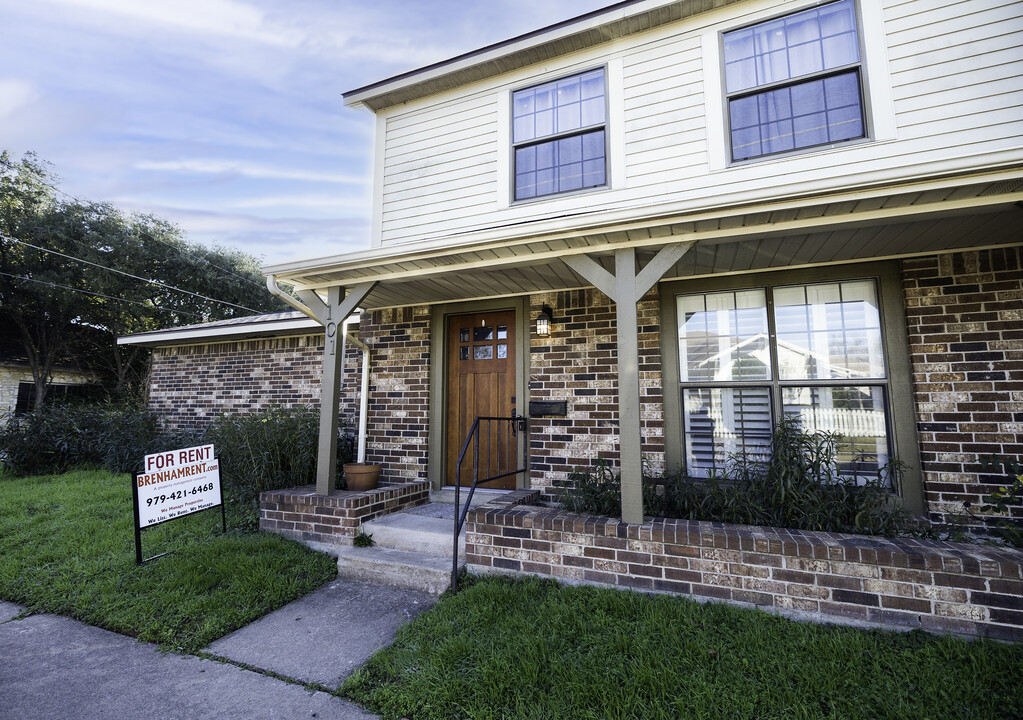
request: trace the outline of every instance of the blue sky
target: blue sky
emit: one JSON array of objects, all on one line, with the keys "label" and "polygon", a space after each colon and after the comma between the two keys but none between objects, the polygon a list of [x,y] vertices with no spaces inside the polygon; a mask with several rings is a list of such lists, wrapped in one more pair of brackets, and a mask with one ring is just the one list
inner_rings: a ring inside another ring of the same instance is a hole
[{"label": "blue sky", "polygon": [[53,164],[65,190],[81,199],[110,201],[126,210],[152,213],[179,224],[193,241],[238,247],[272,263],[366,248],[368,244],[372,115],[366,110],[347,110],[341,103],[342,92],[611,4],[613,0],[483,0],[477,1],[339,0],[0,0],[0,147],[18,155],[31,149]]}]

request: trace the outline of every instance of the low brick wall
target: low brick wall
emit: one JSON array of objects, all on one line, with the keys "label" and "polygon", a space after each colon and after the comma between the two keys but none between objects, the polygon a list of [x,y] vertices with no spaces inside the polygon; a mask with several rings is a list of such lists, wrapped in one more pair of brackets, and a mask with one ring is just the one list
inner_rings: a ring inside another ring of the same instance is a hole
[{"label": "low brick wall", "polygon": [[311,545],[351,546],[363,523],[378,517],[423,504],[429,501],[429,483],[425,481],[390,483],[382,481],[379,488],[364,492],[337,491],[329,496],[317,495],[313,486],[264,492],[260,497],[260,530],[274,533]]},{"label": "low brick wall", "polygon": [[589,516],[525,504],[539,500],[538,490],[523,490],[474,509],[467,518],[467,567],[474,572],[532,573],[566,581],[679,594],[768,609],[782,614],[819,621],[926,630],[1023,642],[1023,551],[971,544],[887,538],[657,518],[640,525],[624,523],[620,519]]}]

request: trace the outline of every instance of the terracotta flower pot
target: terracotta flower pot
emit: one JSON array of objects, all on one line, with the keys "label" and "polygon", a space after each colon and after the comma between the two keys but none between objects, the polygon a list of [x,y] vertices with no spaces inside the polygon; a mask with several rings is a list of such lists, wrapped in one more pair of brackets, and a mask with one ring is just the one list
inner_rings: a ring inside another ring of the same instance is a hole
[{"label": "terracotta flower pot", "polygon": [[343,466],[345,476],[347,483],[347,487],[349,491],[364,491],[376,488],[378,484],[378,480],[381,470],[381,465],[372,463],[348,463]]}]

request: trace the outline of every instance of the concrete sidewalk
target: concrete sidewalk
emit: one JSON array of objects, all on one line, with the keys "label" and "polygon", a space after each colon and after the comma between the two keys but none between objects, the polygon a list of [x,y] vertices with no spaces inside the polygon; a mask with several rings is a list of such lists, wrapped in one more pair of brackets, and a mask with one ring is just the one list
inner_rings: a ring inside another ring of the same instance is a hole
[{"label": "concrete sidewalk", "polygon": [[133,720],[138,717],[235,719],[292,718],[342,719],[374,718],[355,705],[324,692],[313,692],[296,683],[316,682],[332,688],[374,652],[390,643],[397,628],[436,601],[429,594],[338,580],[214,643],[207,651],[217,656],[295,680],[287,682],[225,662],[160,652],[155,646],[56,615],[35,615],[17,619],[22,608],[0,601],[0,717],[23,720],[71,718],[85,720]]}]

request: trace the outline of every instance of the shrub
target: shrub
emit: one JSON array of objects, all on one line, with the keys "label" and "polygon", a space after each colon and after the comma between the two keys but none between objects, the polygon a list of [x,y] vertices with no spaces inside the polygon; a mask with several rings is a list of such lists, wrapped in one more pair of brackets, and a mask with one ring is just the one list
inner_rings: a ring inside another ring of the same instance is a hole
[{"label": "shrub", "polygon": [[[802,431],[795,419],[784,419],[776,428],[769,451],[763,458],[737,454],[730,458],[724,475],[703,479],[692,478],[679,471],[661,478],[643,477],[644,507],[648,515],[744,524],[881,535],[900,535],[910,527],[910,515],[891,494],[891,489],[898,491],[902,468],[895,460],[863,484],[839,474],[836,458],[836,435],[828,433]],[[601,460],[594,471],[578,470],[569,477],[575,486],[565,492],[562,504],[572,511],[616,515],[620,514],[620,478]]]},{"label": "shrub", "polygon": [[[222,416],[207,429],[200,442],[214,444],[220,463],[224,493],[239,510],[244,525],[258,526],[258,505],[260,492],[315,483],[318,442],[319,412],[315,409],[302,407],[290,409],[275,407],[261,412],[245,415]],[[341,469],[343,464],[352,461],[353,439],[347,426],[339,428],[338,455],[338,487],[343,489],[345,485]]]},{"label": "shrub", "polygon": [[115,472],[130,472],[155,445],[159,436],[157,416],[149,411],[124,405],[105,404],[75,405],[56,404],[21,416],[9,416],[0,428],[0,459],[9,473],[19,476],[62,473],[74,467],[104,467]]},{"label": "shrub", "polygon": [[985,470],[1004,473],[1007,477],[1008,483],[983,498],[985,504],[981,506],[981,511],[998,513],[1002,515],[993,528],[995,535],[1014,547],[1023,547],[1023,522],[1011,519],[1012,508],[1023,506],[1023,462],[992,456],[982,461],[982,466]]},{"label": "shrub", "polygon": [[[112,404],[92,405],[55,405],[10,419],[0,429],[0,462],[8,476],[59,474],[78,467],[102,467],[117,473],[137,471],[145,455],[155,452],[213,443],[220,462],[224,499],[233,524],[252,529],[258,526],[258,500],[260,492],[314,483],[318,442],[318,411],[310,408],[274,408],[247,415],[221,416],[208,427],[175,433],[160,433],[157,415],[147,410]],[[339,430],[338,455],[338,487],[345,488],[341,467],[353,458],[354,440],[347,425]]]}]

